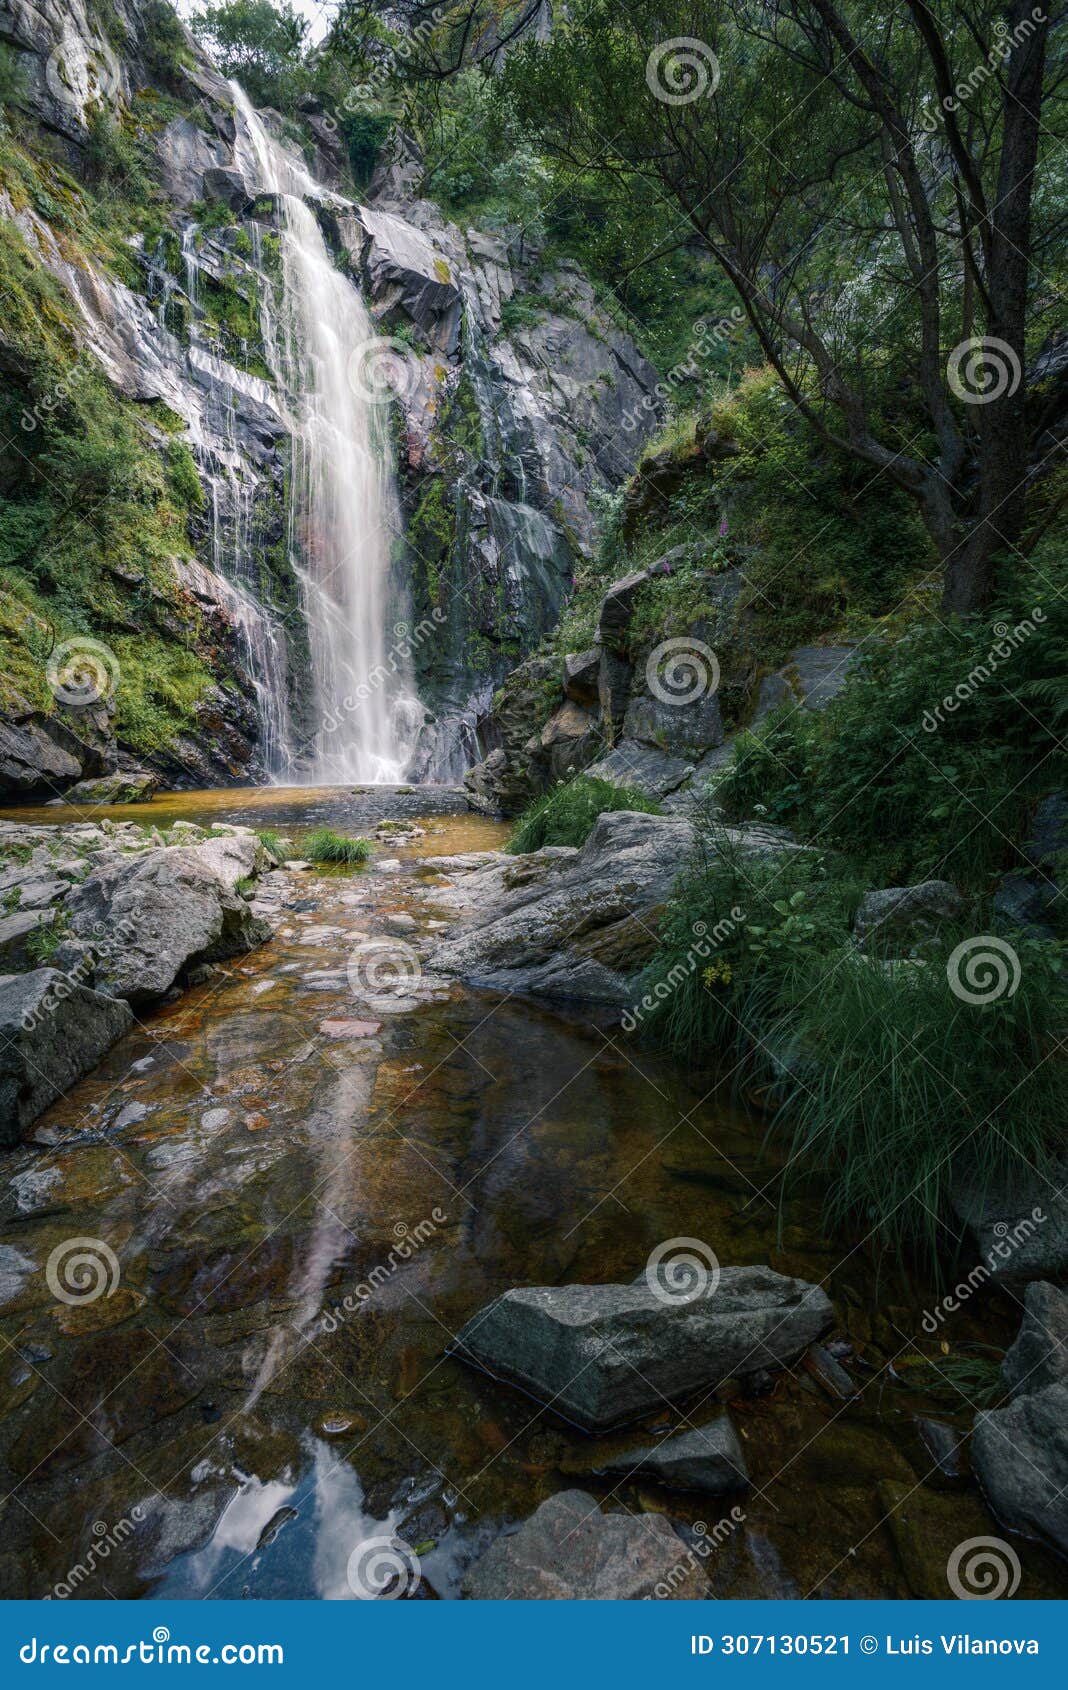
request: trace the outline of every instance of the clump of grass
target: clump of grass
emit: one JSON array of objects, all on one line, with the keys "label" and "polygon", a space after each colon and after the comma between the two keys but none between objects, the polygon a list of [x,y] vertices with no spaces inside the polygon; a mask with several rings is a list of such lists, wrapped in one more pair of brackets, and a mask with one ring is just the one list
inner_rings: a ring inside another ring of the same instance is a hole
[{"label": "clump of grass", "polygon": [[535,851],[546,845],[580,846],[585,843],[598,816],[608,811],[636,811],[652,814],[660,814],[660,805],[636,788],[617,786],[607,780],[580,775],[567,784],[557,786],[534,802],[519,818],[506,848],[514,854]]},{"label": "clump of grass", "polygon": [[277,862],[283,861],[287,853],[287,844],[282,835],[273,830],[257,830],[257,836],[267,853]]},{"label": "clump of grass", "polygon": [[314,831],[307,839],[305,848],[309,860],[319,863],[362,864],[369,860],[374,851],[369,841],[358,837],[347,837],[325,828]]}]

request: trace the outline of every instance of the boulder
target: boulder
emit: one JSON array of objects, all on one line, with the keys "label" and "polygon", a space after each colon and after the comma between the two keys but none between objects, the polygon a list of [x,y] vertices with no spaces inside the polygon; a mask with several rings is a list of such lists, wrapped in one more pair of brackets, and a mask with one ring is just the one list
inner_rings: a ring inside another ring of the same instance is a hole
[{"label": "boulder", "polygon": [[818,711],[823,710],[844,685],[850,668],[856,657],[857,647],[850,645],[800,647],[792,652],[783,672],[805,708]]},{"label": "boulder", "polygon": [[606,1458],[599,1459],[594,1451],[594,1472],[638,1478],[648,1477],[668,1488],[719,1496],[740,1490],[748,1484],[748,1474],[740,1441],[728,1415],[724,1413],[707,1425],[693,1428],[668,1436],[657,1442],[644,1442],[614,1452]]},{"label": "boulder", "polygon": [[539,737],[540,750],[548,754],[548,770],[550,783],[564,779],[584,768],[594,755],[601,742],[595,713],[568,698],[553,714],[543,728]]},{"label": "boulder", "polygon": [[730,1378],[782,1367],[797,1359],[833,1322],[833,1308],[821,1288],[780,1275],[765,1267],[734,1267],[710,1278],[703,1291],[685,1296],[646,1283],[519,1288],[506,1292],[465,1324],[452,1347],[452,1353],[523,1390],[587,1432],[607,1431],[667,1405],[679,1408],[694,1391],[712,1391]]},{"label": "boulder", "polygon": [[972,1443],[972,1464],[995,1515],[1011,1529],[1044,1541],[1063,1554],[1068,1554],[1068,1383],[1058,1382],[1017,1397],[1005,1407],[980,1413],[976,1419]]},{"label": "boulder", "polygon": [[1068,1163],[1062,1160],[1041,1174],[1021,1162],[1010,1174],[994,1179],[963,1167],[956,1169],[949,1195],[956,1215],[970,1229],[981,1258],[996,1279],[1008,1284],[1058,1278],[1068,1273]]},{"label": "boulder", "polygon": [[959,892],[947,881],[931,880],[908,887],[894,887],[870,891],[864,896],[854,918],[853,933],[860,946],[874,950],[907,948],[932,937],[943,927],[959,919],[966,905]]},{"label": "boulder", "polygon": [[27,796],[46,793],[51,796],[83,773],[84,750],[59,724],[42,715],[31,715],[17,722],[0,719],[0,795]]},{"label": "boulder", "polygon": [[24,909],[20,907],[10,914],[0,917],[0,971],[18,971],[27,968],[31,962],[30,939],[40,926],[52,923],[53,914],[40,909]]},{"label": "boulder", "polygon": [[71,936],[86,941],[105,940],[95,970],[94,985],[110,997],[122,997],[136,1005],[158,1000],[187,969],[243,954],[268,937],[270,930],[234,888],[255,861],[256,839],[213,839],[196,846],[152,850],[143,856],[104,863],[71,893],[68,903]]},{"label": "boulder", "polygon": [[129,1006],[72,982],[56,969],[44,968],[0,980],[0,1147],[9,1148],[18,1143],[29,1125],[54,1101],[95,1066],[109,1048],[131,1027],[133,1019]]},{"label": "boulder", "polygon": [[627,635],[633,611],[635,597],[638,591],[651,577],[651,572],[647,570],[633,571],[612,583],[609,587],[599,609],[597,639],[602,646],[616,652],[625,650]]},{"label": "boulder", "polygon": [[704,1572],[664,1517],[652,1514],[603,1513],[594,1497],[578,1489],[551,1496],[516,1532],[500,1536],[483,1556],[468,1569],[462,1587],[463,1596],[476,1600],[648,1600],[662,1595],[675,1599],[696,1599],[706,1592]]},{"label": "boulder", "polygon": [[150,799],[160,784],[158,775],[144,770],[120,770],[92,780],[81,781],[64,793],[64,801],[73,804],[122,804],[144,802]]},{"label": "boulder", "polygon": [[431,960],[435,969],[479,982],[563,998],[622,1003],[629,997],[625,976],[644,966],[656,942],[651,912],[664,903],[680,867],[694,846],[693,829],[684,821],[623,811],[601,814],[582,850],[560,849],[550,857],[537,853],[536,873],[525,869],[529,857],[510,857],[504,865],[492,860],[483,871],[465,875],[454,892],[438,893],[438,901],[464,913],[460,931],[449,935]]},{"label": "boulder", "polygon": [[600,664],[600,653],[597,647],[592,647],[584,651],[567,654],[564,659],[564,690],[566,697],[581,705],[593,707],[599,703],[598,679]]},{"label": "boulder", "polygon": [[673,701],[669,698],[658,698],[648,693],[632,694],[623,719],[623,733],[625,737],[679,756],[701,752],[721,746],[726,736],[719,699],[715,692],[706,692],[689,702]]},{"label": "boulder", "polygon": [[632,787],[649,797],[660,799],[673,792],[692,777],[695,765],[692,760],[635,740],[625,739],[588,766],[585,772],[592,778],[604,779],[620,786]]},{"label": "boulder", "polygon": [[1068,1292],[1046,1282],[1033,1282],[1027,1288],[1024,1301],[1025,1313],[1020,1330],[1002,1365],[1002,1377],[1012,1396],[1017,1397],[1057,1384],[1068,1384]]}]

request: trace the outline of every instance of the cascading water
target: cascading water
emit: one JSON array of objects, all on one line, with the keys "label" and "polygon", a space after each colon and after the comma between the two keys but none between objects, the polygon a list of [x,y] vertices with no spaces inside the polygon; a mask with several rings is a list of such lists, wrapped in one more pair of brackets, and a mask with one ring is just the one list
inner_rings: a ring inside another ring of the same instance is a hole
[{"label": "cascading water", "polygon": [[243,171],[260,192],[278,197],[281,289],[264,279],[261,318],[267,356],[289,414],[293,446],[290,536],[293,564],[301,582],[312,660],[318,730],[309,756],[313,778],[329,783],[402,780],[423,713],[405,672],[405,659],[386,633],[393,607],[389,587],[391,543],[401,532],[398,503],[382,446],[383,408],[367,383],[368,351],[377,336],[358,289],[336,268],[309,200],[323,200],[323,190],[271,137],[240,87],[231,83],[238,122],[238,151]]}]

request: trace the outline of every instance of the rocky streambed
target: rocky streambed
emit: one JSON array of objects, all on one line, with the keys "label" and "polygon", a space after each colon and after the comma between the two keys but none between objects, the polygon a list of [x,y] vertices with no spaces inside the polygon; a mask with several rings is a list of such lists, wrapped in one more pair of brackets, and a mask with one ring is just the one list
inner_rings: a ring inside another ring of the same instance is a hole
[{"label": "rocky streambed", "polygon": [[[620,1032],[617,987],[623,960],[681,845],[646,817],[602,818],[630,889],[613,897],[590,853],[501,860],[502,831],[443,788],[424,792],[195,794],[109,812],[20,814],[16,824],[63,828],[8,855],[8,872],[46,850],[65,889],[31,908],[68,911],[50,964],[64,978],[79,964],[81,910],[114,929],[121,894],[150,882],[132,934],[85,987],[125,1022],[95,1067],[25,1125],[0,1167],[0,1452],[4,1492],[0,1587],[5,1595],[328,1596],[948,1596],[947,1565],[960,1543],[999,1531],[967,1463],[973,1411],[924,1321],[939,1293],[876,1268],[864,1244],[823,1236],[816,1204],[795,1196],[782,1210],[764,1123],[730,1100],[714,1074],[680,1073]],[[1009,1349],[1021,1317],[1014,1298],[995,1289],[954,1315],[953,1357]],[[309,825],[370,834],[391,820],[366,867],[295,866]],[[167,897],[199,903],[209,874],[224,918],[214,939],[199,930],[176,968]],[[1046,1550],[1014,1536],[1022,1595],[1053,1595],[1059,1572]],[[1027,1353],[1017,1418],[1043,1420],[1029,1393],[1064,1389],[1049,1357]],[[212,822],[286,834],[283,851],[247,832],[207,833]],[[1037,1298],[1029,1344],[1041,1346],[1052,1312]],[[133,844],[131,817],[173,843]],[[563,921],[586,931],[557,964]],[[586,983],[582,1002],[562,995],[567,971]],[[144,908],[155,911],[157,945],[146,944]],[[73,848],[71,824],[103,835]]]}]

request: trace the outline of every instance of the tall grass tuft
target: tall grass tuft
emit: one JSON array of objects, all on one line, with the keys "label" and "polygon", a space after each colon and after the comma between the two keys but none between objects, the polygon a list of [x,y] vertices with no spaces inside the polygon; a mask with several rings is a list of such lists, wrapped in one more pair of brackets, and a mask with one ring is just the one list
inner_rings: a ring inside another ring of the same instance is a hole
[{"label": "tall grass tuft", "polygon": [[535,801],[519,818],[507,845],[509,851],[517,854],[535,851],[546,845],[580,846],[585,843],[598,816],[608,811],[635,811],[652,814],[660,814],[660,805],[636,788],[617,786],[607,780],[586,776],[579,776],[564,785],[558,785]]},{"label": "tall grass tuft", "polygon": [[306,840],[305,847],[308,858],[316,863],[363,864],[371,858],[374,849],[368,840],[358,837],[345,837],[325,827],[311,833]]}]

